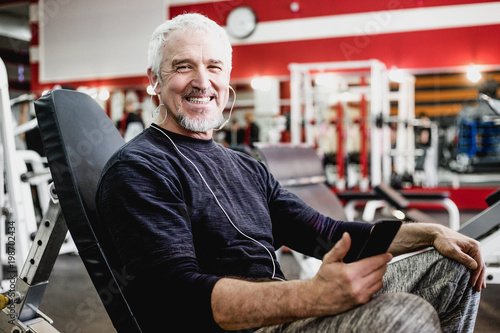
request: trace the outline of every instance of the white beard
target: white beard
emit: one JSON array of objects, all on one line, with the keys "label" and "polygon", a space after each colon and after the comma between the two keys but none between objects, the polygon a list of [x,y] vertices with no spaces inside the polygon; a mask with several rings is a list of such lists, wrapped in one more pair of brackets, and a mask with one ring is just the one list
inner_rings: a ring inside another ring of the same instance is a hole
[{"label": "white beard", "polygon": [[192,132],[198,133],[205,132],[220,126],[224,120],[222,112],[220,112],[213,116],[209,118],[203,117],[199,119],[191,119],[185,116],[179,108],[178,113],[178,120],[180,125],[184,128]]}]

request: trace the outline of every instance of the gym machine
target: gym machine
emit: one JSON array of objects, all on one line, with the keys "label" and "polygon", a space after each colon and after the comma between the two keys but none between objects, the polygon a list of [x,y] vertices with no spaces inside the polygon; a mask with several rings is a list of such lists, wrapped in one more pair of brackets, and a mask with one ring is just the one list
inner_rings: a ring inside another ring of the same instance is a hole
[{"label": "gym machine", "polygon": [[39,311],[39,305],[47,285],[49,277],[68,230],[71,234],[78,252],[114,326],[120,332],[141,332],[141,328],[132,313],[123,293],[123,288],[129,283],[131,278],[125,275],[119,263],[119,258],[104,227],[97,223],[94,199],[94,194],[101,171],[108,159],[124,142],[111,120],[91,97],[83,93],[61,89],[52,91],[35,102],[38,123],[53,181],[51,187],[49,204],[37,231],[30,250],[18,274],[13,272],[9,276],[9,287],[0,299],[0,332],[33,333],[57,333],[49,317]]},{"label": "gym machine", "polygon": [[[19,125],[15,124],[14,117],[12,113],[12,106],[25,103],[30,105],[33,101],[33,95],[25,94],[13,99],[9,99],[6,69],[0,58],[1,105],[0,110],[0,160],[1,185],[0,198],[1,215],[0,230],[0,262],[5,266],[15,266],[11,268],[19,272],[22,268],[22,264],[28,255],[33,239],[43,214],[48,210],[50,194],[49,184],[51,177],[46,158],[41,156],[37,151],[16,147],[16,137],[25,134],[37,127],[37,122],[36,118]],[[62,254],[76,251],[69,236],[65,241],[61,250]],[[0,278],[3,282],[0,289],[4,289],[9,283],[8,279],[1,278],[2,271],[0,269]]]},{"label": "gym machine", "polygon": [[[337,170],[336,175],[336,187],[343,191],[349,181],[345,165],[349,140],[359,141],[359,186],[362,191],[366,191],[370,185],[375,186],[383,182],[388,184],[392,173],[392,157],[396,158],[397,172],[414,171],[414,138],[413,134],[414,116],[414,76],[401,72],[398,78],[398,90],[390,91],[389,72],[381,61],[373,60],[318,63],[294,63],[289,65],[291,76],[291,112],[290,117],[291,141],[294,145],[303,142],[311,146],[317,146],[320,154],[324,152],[318,138],[321,126],[331,123],[335,124],[335,149]],[[388,122],[396,122],[398,126],[396,149],[391,148],[391,133]],[[398,105],[398,113],[396,117],[390,117],[390,105],[394,100]],[[327,110],[337,110],[334,119],[324,119]],[[353,106],[358,108],[358,116],[352,117],[348,111]],[[366,157],[370,155],[370,162]]]}]

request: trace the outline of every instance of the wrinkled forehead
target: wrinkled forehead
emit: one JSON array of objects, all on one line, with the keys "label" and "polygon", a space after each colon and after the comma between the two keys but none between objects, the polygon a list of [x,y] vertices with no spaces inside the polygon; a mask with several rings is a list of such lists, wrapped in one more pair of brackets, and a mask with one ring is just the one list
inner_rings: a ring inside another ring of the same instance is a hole
[{"label": "wrinkled forehead", "polygon": [[206,60],[221,62],[226,68],[230,69],[231,57],[231,53],[227,46],[219,36],[213,32],[197,30],[178,30],[171,33],[167,40],[163,45],[163,65],[170,65],[175,61],[183,60],[184,58],[190,60]]}]

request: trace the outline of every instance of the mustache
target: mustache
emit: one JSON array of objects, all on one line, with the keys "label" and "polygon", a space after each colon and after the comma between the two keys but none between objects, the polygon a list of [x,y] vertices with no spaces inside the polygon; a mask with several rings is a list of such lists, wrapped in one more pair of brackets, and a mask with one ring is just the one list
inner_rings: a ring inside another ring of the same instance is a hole
[{"label": "mustache", "polygon": [[216,90],[214,89],[207,89],[203,90],[195,88],[191,88],[191,89],[182,93],[181,96],[182,98],[187,97],[191,95],[212,95],[217,98],[218,98],[218,94]]}]

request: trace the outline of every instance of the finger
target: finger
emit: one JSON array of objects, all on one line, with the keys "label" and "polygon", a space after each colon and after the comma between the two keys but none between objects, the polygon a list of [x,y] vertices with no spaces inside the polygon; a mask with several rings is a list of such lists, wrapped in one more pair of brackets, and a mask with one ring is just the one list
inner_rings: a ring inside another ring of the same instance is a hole
[{"label": "finger", "polygon": [[465,266],[470,269],[473,270],[477,269],[479,266],[475,259],[458,249],[458,251],[456,251],[452,257]]},{"label": "finger", "polygon": [[342,236],[342,237],[328,253],[326,253],[323,259],[323,263],[329,263],[338,262],[342,261],[348,252],[351,246],[351,240],[350,236],[346,231]]},{"label": "finger", "polygon": [[383,287],[383,281],[382,277],[381,277],[371,282],[373,283],[368,284],[366,288],[367,292],[371,294],[372,295],[377,292],[381,290]]},{"label": "finger", "polygon": [[481,270],[475,270],[472,275],[471,278],[471,287],[476,287],[476,290],[478,287],[478,282],[481,275]]},{"label": "finger", "polygon": [[363,290],[365,290],[368,292],[373,293],[379,290],[383,285],[383,277],[385,274],[387,269],[387,265],[384,260],[380,261],[380,258],[370,257],[359,261],[351,265],[351,269],[355,269],[356,270],[355,274],[359,277],[360,282],[363,286]]},{"label": "finger", "polygon": [[486,267],[479,247],[479,243],[475,242],[476,246],[473,246],[473,252],[468,252],[475,260],[477,267],[474,271],[471,280],[471,284],[478,292],[482,290],[480,289],[486,288]]},{"label": "finger", "polygon": [[486,288],[486,271],[485,266],[482,270],[480,277],[478,280],[478,282],[476,290],[481,291],[482,288]]},{"label": "finger", "polygon": [[484,264],[481,257],[479,256],[480,257],[476,259],[477,267],[475,270],[473,270],[471,278],[471,285],[472,287],[476,286],[477,283],[484,269]]},{"label": "finger", "polygon": [[477,274],[475,277],[473,274],[471,285],[471,286],[476,288],[474,289],[479,292],[483,288],[485,288],[485,270],[483,269],[481,269]]},{"label": "finger", "polygon": [[364,286],[364,289],[371,295],[379,291],[383,286],[383,277],[385,274],[387,269],[387,265],[382,265],[382,266],[375,270],[371,272],[371,274],[366,275],[361,278]]},{"label": "finger", "polygon": [[374,273],[381,270],[385,273],[387,267],[387,263],[392,259],[392,255],[388,253],[382,254],[363,259],[357,262],[363,266],[358,267],[360,271],[360,275],[364,277]]},{"label": "finger", "polygon": [[471,278],[471,285],[473,288],[474,286],[477,291],[481,291],[482,288],[486,288],[486,278],[485,280],[486,274],[486,270],[484,264],[483,266],[482,264],[480,269],[475,270]]}]

